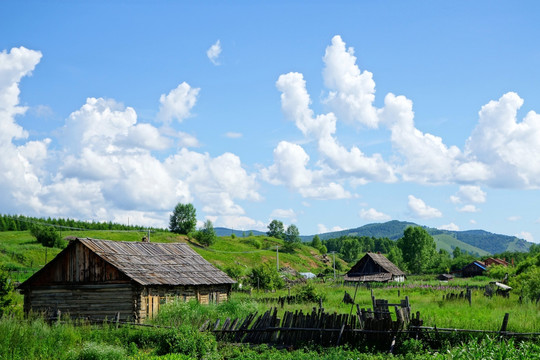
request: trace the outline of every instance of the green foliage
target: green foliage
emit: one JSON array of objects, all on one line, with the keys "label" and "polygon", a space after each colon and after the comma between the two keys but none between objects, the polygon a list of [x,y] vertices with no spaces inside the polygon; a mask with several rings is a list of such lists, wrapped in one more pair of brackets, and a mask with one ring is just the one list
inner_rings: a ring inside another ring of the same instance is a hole
[{"label": "green foliage", "polygon": [[285,233],[284,242],[284,251],[289,252],[291,252],[298,247],[301,242],[301,241],[298,228],[294,224],[290,224],[292,225],[289,225]]},{"label": "green foliage", "polygon": [[217,238],[212,222],[208,219],[204,224],[203,228],[196,232],[195,233],[193,237],[201,244],[205,246],[210,246],[214,244],[216,242]]},{"label": "green foliage", "polygon": [[217,352],[217,343],[215,339],[211,334],[199,332],[197,329],[184,325],[177,328],[169,329],[162,335],[156,349],[156,355],[163,355],[173,353],[180,353],[198,359],[220,358]]},{"label": "green foliage", "polygon": [[169,227],[170,231],[174,233],[187,235],[195,230],[196,226],[196,210],[193,205],[189,203],[187,204],[178,203],[175,208],[172,215],[170,216]]},{"label": "green foliage", "polygon": [[261,242],[258,238],[254,237],[248,237],[244,239],[241,242],[247,244],[254,247],[254,248],[259,249],[262,247],[262,243]]},{"label": "green foliage", "polygon": [[353,261],[357,260],[361,248],[357,239],[351,238],[350,238],[343,241],[340,250],[340,254],[343,260],[347,262],[353,262]]},{"label": "green foliage", "polygon": [[13,292],[14,288],[13,283],[10,278],[8,272],[4,269],[0,267],[0,319],[5,313],[9,313],[10,307],[14,301],[14,296]]},{"label": "green foliage", "polygon": [[69,360],[122,360],[126,358],[127,353],[125,349],[121,347],[113,345],[94,343],[96,342],[85,342],[80,350],[73,350],[69,352],[68,357]]},{"label": "green foliage", "polygon": [[408,227],[404,232],[404,236],[397,241],[397,246],[401,249],[403,260],[407,268],[411,273],[420,274],[425,272],[432,267],[436,254],[436,247],[433,239],[426,230],[420,227]]},{"label": "green foliage", "polygon": [[324,301],[326,297],[325,296],[323,292],[319,292],[315,286],[312,283],[308,282],[300,287],[298,290],[297,295],[302,301],[307,302],[318,302],[320,299]]},{"label": "green foliage", "polygon": [[67,244],[67,242],[61,238],[60,234],[56,230],[53,226],[38,226],[40,225],[31,227],[31,233],[36,239],[41,244],[46,247],[64,248]]},{"label": "green foliage", "polygon": [[319,250],[322,245],[322,243],[319,236],[317,235],[315,235],[312,240],[311,245],[314,248]]},{"label": "green foliage", "polygon": [[283,239],[284,237],[284,226],[282,222],[274,219],[271,222],[268,226],[268,230],[267,235],[278,239]]},{"label": "green foliage", "polygon": [[320,253],[321,254],[326,254],[328,251],[325,245],[320,245],[322,246],[318,249]]},{"label": "green foliage", "polygon": [[279,275],[276,269],[267,265],[263,264],[253,268],[248,276],[251,286],[256,289],[270,290],[283,288],[284,282]]}]

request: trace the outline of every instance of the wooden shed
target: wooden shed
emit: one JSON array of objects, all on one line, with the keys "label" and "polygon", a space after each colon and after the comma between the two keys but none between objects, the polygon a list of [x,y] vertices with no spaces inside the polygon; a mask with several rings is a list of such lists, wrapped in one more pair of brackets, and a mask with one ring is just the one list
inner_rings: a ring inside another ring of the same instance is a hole
[{"label": "wooden shed", "polygon": [[201,303],[220,302],[228,300],[233,280],[200,256],[185,243],[122,242],[84,238],[77,238],[44,267],[19,286],[24,295],[24,311],[47,312],[59,310],[72,316],[95,319],[112,318],[119,312],[122,320],[141,322],[157,313],[161,304],[179,298],[185,301],[195,299]]},{"label": "wooden shed", "polygon": [[396,281],[401,282],[405,280],[405,273],[383,255],[378,253],[367,253],[364,257],[357,262],[345,275],[344,281],[353,282],[381,282]]},{"label": "wooden shed", "polygon": [[469,264],[462,268],[461,273],[462,273],[462,277],[471,277],[483,275],[486,270],[486,266],[484,262],[480,261],[473,261],[473,262]]}]

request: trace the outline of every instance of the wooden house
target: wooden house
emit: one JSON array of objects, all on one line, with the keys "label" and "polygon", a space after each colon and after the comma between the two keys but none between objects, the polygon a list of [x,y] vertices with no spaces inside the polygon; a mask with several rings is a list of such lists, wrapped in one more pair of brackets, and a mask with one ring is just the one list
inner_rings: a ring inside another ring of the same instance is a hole
[{"label": "wooden house", "polygon": [[486,266],[499,265],[507,267],[510,264],[504,260],[506,259],[493,258],[491,257],[489,258],[488,258],[483,261]]},{"label": "wooden house", "polygon": [[349,282],[381,282],[396,281],[401,282],[405,280],[405,273],[383,255],[378,253],[367,253],[364,257],[357,262],[345,275],[344,281]]},{"label": "wooden house", "polygon": [[24,312],[54,312],[58,310],[76,317],[96,319],[113,318],[119,313],[122,320],[141,322],[156,314],[161,304],[179,298],[185,301],[194,299],[204,304],[212,302],[222,302],[228,299],[232,285],[235,281],[204,259],[186,244],[179,243],[122,242],[84,238],[76,238],[50,262],[19,286],[24,295]]},{"label": "wooden house", "polygon": [[473,261],[473,262],[465,266],[461,271],[462,277],[472,277],[476,276],[483,275],[486,270],[486,266],[484,262],[480,261]]}]

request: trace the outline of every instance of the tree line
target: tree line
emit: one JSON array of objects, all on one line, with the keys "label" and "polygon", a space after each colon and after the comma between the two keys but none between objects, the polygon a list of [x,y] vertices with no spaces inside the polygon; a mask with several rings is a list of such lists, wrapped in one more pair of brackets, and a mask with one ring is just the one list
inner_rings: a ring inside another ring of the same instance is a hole
[{"label": "tree line", "polygon": [[[148,230],[149,228],[136,225],[130,225],[108,222],[83,221],[79,220],[59,218],[40,218],[21,215],[10,215],[2,214],[0,217],[0,231],[23,231],[30,230],[36,225],[48,225],[61,228],[65,228],[71,230],[99,230],[122,231],[131,231]],[[164,229],[156,228],[150,228],[152,230],[157,231],[165,231]]]}]

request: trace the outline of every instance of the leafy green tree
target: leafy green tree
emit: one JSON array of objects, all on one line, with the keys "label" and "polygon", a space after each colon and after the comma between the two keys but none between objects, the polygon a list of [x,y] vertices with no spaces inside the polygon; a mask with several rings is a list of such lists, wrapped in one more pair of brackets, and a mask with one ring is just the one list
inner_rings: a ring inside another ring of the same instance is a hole
[{"label": "leafy green tree", "polygon": [[318,249],[320,253],[321,254],[326,254],[328,251],[325,245],[320,245],[322,246]]},{"label": "leafy green tree", "polygon": [[398,268],[403,269],[405,268],[403,263],[403,259],[401,250],[399,247],[395,246],[390,249],[390,250],[387,257],[389,261],[390,261],[398,267]]},{"label": "leafy green tree", "polygon": [[292,224],[287,227],[287,228],[284,239],[284,250],[288,252],[290,252],[297,248],[301,242],[300,236],[299,235],[299,231],[296,225]]},{"label": "leafy green tree", "polygon": [[170,231],[174,233],[186,235],[195,230],[196,226],[196,210],[191,203],[186,204],[178,203],[175,208],[172,215],[170,216],[170,220],[169,227]]},{"label": "leafy green tree", "polygon": [[453,250],[452,255],[453,253],[453,258],[455,259],[462,255],[462,252],[460,248],[456,246]]},{"label": "leafy green tree", "polygon": [[312,240],[311,245],[313,248],[318,249],[322,246],[322,243],[319,236],[317,235],[315,235]]},{"label": "leafy green tree", "polygon": [[284,226],[282,222],[274,219],[268,226],[267,236],[274,237],[274,238],[283,239],[284,237]]},{"label": "leafy green tree", "polygon": [[31,234],[35,237],[37,241],[46,247],[52,247],[61,248],[65,247],[66,243],[61,237],[61,235],[56,230],[53,226],[40,226],[38,225],[31,228]]},{"label": "leafy green tree", "polygon": [[359,241],[355,238],[351,238],[344,240],[341,247],[340,252],[342,259],[346,261],[346,262],[350,262],[355,261],[358,257],[359,253],[361,249]]},{"label": "leafy green tree", "polygon": [[262,289],[267,290],[280,289],[284,286],[284,282],[279,275],[275,267],[271,267],[263,264],[253,268],[248,276],[250,282],[253,288]]},{"label": "leafy green tree", "polygon": [[217,236],[212,223],[210,220],[207,220],[199,231],[196,232],[194,236],[197,241],[201,244],[206,246],[210,246],[214,244],[217,239]]},{"label": "leafy green tree", "polygon": [[401,249],[403,260],[410,272],[416,274],[421,274],[427,272],[427,270],[431,268],[436,258],[436,246],[434,240],[428,232],[423,227],[413,227],[411,226],[404,230],[404,236],[397,241],[397,246]]}]

